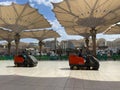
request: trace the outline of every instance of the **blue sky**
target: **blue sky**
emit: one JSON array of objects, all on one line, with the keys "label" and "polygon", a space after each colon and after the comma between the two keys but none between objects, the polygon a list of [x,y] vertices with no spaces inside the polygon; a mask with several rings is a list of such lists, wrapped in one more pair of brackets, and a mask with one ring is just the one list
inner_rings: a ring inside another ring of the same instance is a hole
[{"label": "blue sky", "polygon": [[[44,17],[49,21],[52,26],[53,29],[58,32],[61,36],[61,38],[59,40],[75,39],[77,39],[84,38],[80,36],[76,36],[72,35],[72,36],[66,34],[64,28],[62,27],[61,26],[57,20],[54,13],[52,11],[53,7],[51,3],[52,2],[57,3],[62,1],[64,0],[0,0],[0,4],[3,5],[9,5],[13,2],[17,3],[18,4],[24,4],[29,2],[31,6],[37,9],[38,9],[38,10],[41,15],[42,13]],[[97,38],[103,38],[103,37],[107,40],[113,40],[117,38],[120,38],[120,35],[109,35],[111,36],[107,35],[99,34],[98,33]],[[33,41],[31,42],[36,42],[38,41],[34,39],[30,40],[32,39],[29,39],[25,40],[27,39],[22,39],[22,41],[29,42]]]}]

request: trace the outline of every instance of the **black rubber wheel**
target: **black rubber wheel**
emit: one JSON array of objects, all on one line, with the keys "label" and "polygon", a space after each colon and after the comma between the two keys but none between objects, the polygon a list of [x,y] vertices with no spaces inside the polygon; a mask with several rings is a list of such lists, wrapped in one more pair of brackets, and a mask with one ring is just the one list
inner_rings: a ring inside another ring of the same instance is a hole
[{"label": "black rubber wheel", "polygon": [[70,66],[70,70],[73,70],[72,66]]},{"label": "black rubber wheel", "polygon": [[17,64],[15,62],[15,67],[17,67]]},{"label": "black rubber wheel", "polygon": [[93,67],[92,71],[93,70],[98,70],[99,67]]},{"label": "black rubber wheel", "polygon": [[79,68],[79,66],[75,65],[70,68],[70,69],[74,70],[78,70]]},{"label": "black rubber wheel", "polygon": [[34,67],[34,65],[33,64],[29,64],[29,67]]},{"label": "black rubber wheel", "polygon": [[87,66],[87,70],[90,70],[90,66]]},{"label": "black rubber wheel", "polygon": [[28,67],[28,64],[24,64],[24,67]]},{"label": "black rubber wheel", "polygon": [[18,63],[16,65],[17,67],[21,67],[22,65]]}]

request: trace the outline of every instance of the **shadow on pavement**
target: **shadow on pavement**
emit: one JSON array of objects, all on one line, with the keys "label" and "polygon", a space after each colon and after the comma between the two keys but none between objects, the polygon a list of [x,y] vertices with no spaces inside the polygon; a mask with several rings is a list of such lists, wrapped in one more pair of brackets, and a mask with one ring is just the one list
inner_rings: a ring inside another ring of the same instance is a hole
[{"label": "shadow on pavement", "polygon": [[120,88],[120,81],[100,81],[88,80],[80,79],[69,77],[70,78],[66,77],[30,77],[26,76],[12,75],[1,75],[0,78],[0,90],[119,90]]}]

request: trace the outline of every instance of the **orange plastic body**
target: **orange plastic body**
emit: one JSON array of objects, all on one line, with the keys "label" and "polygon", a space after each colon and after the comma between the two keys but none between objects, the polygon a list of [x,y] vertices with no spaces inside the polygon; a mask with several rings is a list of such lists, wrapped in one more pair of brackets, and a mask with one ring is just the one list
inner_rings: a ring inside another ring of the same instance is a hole
[{"label": "orange plastic body", "polygon": [[23,63],[24,62],[24,58],[23,57],[18,55],[19,56],[14,56],[14,63]]},{"label": "orange plastic body", "polygon": [[69,64],[72,65],[85,64],[84,58],[82,57],[80,57],[76,55],[71,54],[70,56],[69,54]]}]

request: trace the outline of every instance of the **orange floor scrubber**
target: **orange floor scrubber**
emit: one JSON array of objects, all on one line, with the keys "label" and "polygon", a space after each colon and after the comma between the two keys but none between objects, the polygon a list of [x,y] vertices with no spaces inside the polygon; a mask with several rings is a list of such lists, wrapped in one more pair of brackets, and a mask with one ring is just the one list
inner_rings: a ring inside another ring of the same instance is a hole
[{"label": "orange floor scrubber", "polygon": [[88,70],[92,69],[93,70],[98,70],[99,68],[99,63],[98,59],[91,55],[87,55],[85,58],[77,56],[77,55],[72,54],[70,55],[69,56],[69,65],[71,70],[74,70],[83,69],[83,68]]},{"label": "orange floor scrubber", "polygon": [[15,66],[20,67],[32,67],[37,66],[38,62],[36,58],[34,56],[30,55],[17,55],[15,56],[14,57],[14,62]]}]

